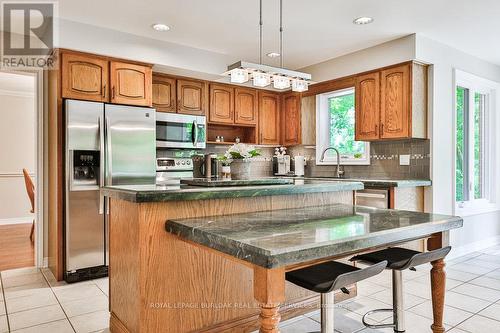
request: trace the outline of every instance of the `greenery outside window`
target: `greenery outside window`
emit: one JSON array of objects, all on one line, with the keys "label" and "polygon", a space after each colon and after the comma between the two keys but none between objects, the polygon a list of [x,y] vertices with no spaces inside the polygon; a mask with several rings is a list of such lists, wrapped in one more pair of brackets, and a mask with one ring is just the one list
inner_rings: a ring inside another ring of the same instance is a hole
[{"label": "greenery outside window", "polygon": [[347,165],[365,165],[370,164],[370,151],[368,142],[355,141],[355,92],[353,87],[347,89],[321,94],[317,96],[316,107],[316,117],[317,121],[316,126],[317,140],[316,163],[322,165],[328,165],[337,163],[336,153],[332,150],[328,151],[323,162],[320,161],[322,153],[326,148],[331,147],[338,148],[340,155],[340,164]]},{"label": "greenery outside window", "polygon": [[455,99],[455,196],[457,214],[465,215],[478,213],[496,208],[491,202],[493,187],[491,186],[490,171],[491,167],[490,154],[490,141],[491,136],[489,123],[490,113],[490,96],[493,95],[490,87],[484,85],[483,81],[471,75],[457,71]]}]

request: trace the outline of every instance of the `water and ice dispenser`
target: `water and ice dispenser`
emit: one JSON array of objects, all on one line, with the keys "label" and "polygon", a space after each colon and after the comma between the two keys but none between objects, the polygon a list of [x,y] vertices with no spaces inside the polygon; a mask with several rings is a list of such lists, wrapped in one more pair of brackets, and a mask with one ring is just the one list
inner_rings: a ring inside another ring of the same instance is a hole
[{"label": "water and ice dispenser", "polygon": [[72,163],[72,168],[70,183],[70,190],[74,191],[85,190],[93,190],[98,189],[100,181],[100,152],[95,150],[74,150],[69,152],[73,155],[71,159]]}]

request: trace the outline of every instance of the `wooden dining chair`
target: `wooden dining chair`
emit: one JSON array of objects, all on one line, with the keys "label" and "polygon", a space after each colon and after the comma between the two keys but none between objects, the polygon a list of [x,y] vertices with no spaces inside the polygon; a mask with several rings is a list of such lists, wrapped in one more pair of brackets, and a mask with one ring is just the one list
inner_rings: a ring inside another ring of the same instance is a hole
[{"label": "wooden dining chair", "polygon": [[[23,172],[25,183],[27,193],[31,203],[31,213],[35,213],[34,207],[35,197],[35,189],[33,181],[29,174],[27,170],[23,168]],[[33,219],[30,235],[30,239],[33,243],[34,238],[33,237],[34,233],[35,219]]]}]

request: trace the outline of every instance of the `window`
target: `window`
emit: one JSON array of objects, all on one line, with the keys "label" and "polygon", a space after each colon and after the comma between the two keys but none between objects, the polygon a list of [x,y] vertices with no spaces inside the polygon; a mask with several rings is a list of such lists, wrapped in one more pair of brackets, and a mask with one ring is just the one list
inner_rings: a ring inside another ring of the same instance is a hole
[{"label": "window", "polygon": [[351,88],[318,95],[317,98],[316,117],[317,121],[316,126],[317,140],[316,163],[325,165],[337,163],[336,153],[333,151],[328,151],[323,162],[321,160],[322,152],[329,147],[333,147],[338,149],[340,154],[340,162],[345,165],[366,164],[370,164],[369,143],[365,142],[355,141],[355,95],[354,88]]},{"label": "window", "polygon": [[456,122],[455,151],[455,200],[457,204],[457,214],[479,213],[493,207],[491,203],[491,193],[493,188],[490,184],[489,170],[491,169],[489,148],[491,135],[489,130],[490,98],[493,94],[491,88],[485,86],[483,80],[461,72],[457,72],[456,89],[456,111],[455,118]]}]

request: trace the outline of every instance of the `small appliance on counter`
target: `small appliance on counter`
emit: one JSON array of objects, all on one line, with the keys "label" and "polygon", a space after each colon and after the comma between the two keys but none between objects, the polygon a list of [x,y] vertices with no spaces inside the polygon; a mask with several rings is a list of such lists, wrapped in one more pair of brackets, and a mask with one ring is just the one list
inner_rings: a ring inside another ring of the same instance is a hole
[{"label": "small appliance on counter", "polygon": [[183,158],[166,157],[162,158],[157,158],[156,163],[157,167],[156,168],[156,184],[159,185],[171,186],[172,185],[180,185],[180,180],[186,178],[193,178],[193,162],[191,158]]},{"label": "small appliance on counter", "polygon": [[219,163],[217,159],[217,154],[211,153],[204,155],[204,162],[200,167],[200,171],[203,176],[208,179],[219,178]]},{"label": "small appliance on counter", "polygon": [[294,164],[294,175],[297,176],[304,176],[305,172],[305,157],[303,156],[298,155],[293,158]]},{"label": "small appliance on counter", "polygon": [[290,176],[290,156],[288,155],[282,155],[280,156],[273,156],[273,174],[276,176]]}]

